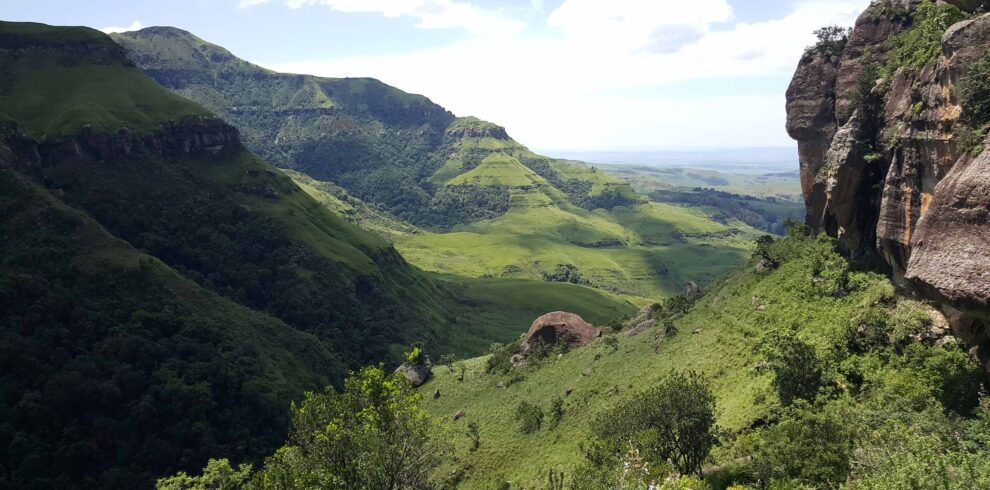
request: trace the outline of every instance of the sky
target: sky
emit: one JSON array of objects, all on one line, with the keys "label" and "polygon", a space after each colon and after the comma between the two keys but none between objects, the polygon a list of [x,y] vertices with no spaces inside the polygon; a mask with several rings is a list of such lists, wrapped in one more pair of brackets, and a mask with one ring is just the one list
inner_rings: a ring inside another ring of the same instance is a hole
[{"label": "sky", "polygon": [[460,116],[473,115],[504,126],[512,137],[536,150],[601,151],[777,147],[794,145],[785,133],[784,93],[805,46],[813,43],[813,31],[824,25],[851,25],[870,0],[392,0],[1,0],[0,19],[64,25],[84,25],[112,32],[158,25],[181,27],[247,60],[278,71],[334,77],[374,77],[408,92],[423,94]]}]

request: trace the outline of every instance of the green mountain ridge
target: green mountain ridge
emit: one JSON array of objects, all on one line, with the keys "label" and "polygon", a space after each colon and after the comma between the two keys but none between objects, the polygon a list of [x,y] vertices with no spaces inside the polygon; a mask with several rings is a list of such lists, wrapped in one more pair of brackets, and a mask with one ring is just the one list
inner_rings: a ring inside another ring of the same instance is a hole
[{"label": "green mountain ridge", "polygon": [[[633,309],[620,299],[578,286],[457,280],[427,274],[409,265],[387,241],[348,222],[305,193],[291,179],[242,147],[238,133],[201,106],[172,94],[139,71],[106,35],[90,29],[3,22],[0,26],[0,169],[4,191],[2,289],[5,303],[0,346],[4,355],[0,465],[2,486],[142,487],[161,474],[200,467],[208,455],[223,454],[252,461],[271,451],[286,436],[286,404],[306,390],[341,381],[346,369],[377,362],[397,363],[410,344],[419,343],[432,352],[479,353],[494,339],[511,338],[536,311],[568,307],[611,315]],[[519,302],[517,314],[502,315],[507,297]],[[523,296],[503,295],[503,289],[531,292]]]},{"label": "green mountain ridge", "polygon": [[[115,35],[137,65],[163,85],[212,109],[241,130],[248,146],[277,165],[297,171],[311,179],[343,188],[349,195],[422,231],[410,234],[410,226],[377,217],[363,218],[398,227],[395,234],[379,227],[411,263],[425,270],[471,277],[551,278],[559,266],[575,266],[583,273],[581,283],[640,301],[677,293],[686,282],[709,283],[743,258],[757,230],[737,220],[712,221],[707,211],[674,204],[648,202],[623,181],[584,163],[543,157],[512,139],[503,127],[472,117],[456,117],[423,97],[408,94],[368,79],[335,79],[275,73],[250,64],[182,30],[162,27]],[[331,195],[315,196],[330,207],[338,206]]]}]

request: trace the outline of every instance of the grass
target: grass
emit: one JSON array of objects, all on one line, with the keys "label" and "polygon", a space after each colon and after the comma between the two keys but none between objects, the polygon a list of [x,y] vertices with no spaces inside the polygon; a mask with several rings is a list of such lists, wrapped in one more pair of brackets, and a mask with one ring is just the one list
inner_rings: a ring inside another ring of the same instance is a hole
[{"label": "grass", "polygon": [[[718,425],[728,431],[740,431],[770,413],[777,402],[768,374],[758,374],[753,367],[760,359],[756,346],[764,332],[773,327],[800,325],[800,335],[823,349],[856,313],[872,306],[879,296],[894,292],[887,279],[877,274],[855,273],[859,287],[847,297],[835,298],[829,294],[809,295],[811,252],[817,245],[812,241],[801,245],[800,258],[785,263],[778,271],[763,276],[753,272],[752,265],[737,270],[712,289],[687,315],[675,321],[680,333],[666,339],[654,328],[634,337],[618,334],[618,350],[612,351],[601,338],[593,344],[534,366],[516,369],[506,376],[482,375],[486,357],[469,360],[466,380],[461,382],[445,368],[434,369],[435,378],[419,389],[425,394],[440,390],[441,398],[424,397],[423,406],[435,417],[444,419],[455,443],[459,463],[470,468],[464,488],[483,488],[490,479],[497,476],[523,487],[537,486],[550,468],[569,472],[582,457],[578,446],[589,437],[588,424],[599,412],[627,396],[646,389],[671,370],[692,370],[705,374],[711,382],[717,398]],[[559,427],[527,435],[521,434],[513,417],[514,409],[522,400],[546,408],[553,396],[565,397],[564,416]],[[480,425],[481,449],[475,452],[468,450],[469,439],[464,435],[468,421]],[[453,423],[452,414],[463,409],[465,417]],[[913,308],[928,308],[913,301],[901,300]]]},{"label": "grass", "polygon": [[798,172],[788,173],[752,174],[732,173],[704,169],[661,167],[637,165],[608,165],[603,167],[605,172],[620,178],[631,184],[636,191],[646,194],[661,189],[670,189],[703,187],[736,194],[763,197],[776,197],[800,202],[800,187]]},{"label": "grass", "polygon": [[[570,204],[567,196],[511,155],[496,153],[488,156],[474,169],[448,180],[448,185],[510,185],[510,210],[499,218],[454,227],[451,231],[442,233],[419,230],[382,217],[366,205],[357,205],[352,220],[369,224],[391,240],[406,259],[421,269],[434,272],[475,278],[490,277],[539,280],[544,272],[552,270],[559,264],[575,264],[590,286],[619,295],[641,305],[680,292],[688,281],[707,284],[724,274],[747,256],[756,230],[740,222],[716,223],[701,209],[669,204],[641,202],[633,205],[589,211]],[[576,162],[553,161],[553,169],[567,178],[592,181],[592,194],[609,186],[624,186],[616,177]],[[300,175],[294,175],[296,182],[328,207],[341,210],[341,204],[318,182]],[[461,165],[458,160],[456,169],[450,162],[434,175],[435,179],[448,169],[453,175]],[[630,188],[623,189],[639,199]]]},{"label": "grass", "polygon": [[[108,37],[97,31],[80,28],[57,28],[37,24],[0,22],[0,41],[6,46],[20,46],[27,51],[15,57],[8,54],[0,57],[0,119],[16,122],[20,130],[37,140],[53,140],[72,135],[86,127],[98,132],[113,133],[124,128],[140,132],[152,132],[168,122],[198,117],[211,117],[208,112],[196,104],[164,90],[143,74],[129,66],[122,50]],[[63,47],[59,50],[44,49],[54,43]]]},{"label": "grass", "polygon": [[[476,277],[487,276],[539,279],[544,271],[551,270],[559,264],[575,264],[592,286],[635,298],[641,303],[680,292],[686,282],[710,283],[740,262],[749,252],[752,230],[740,223],[733,224],[743,233],[722,237],[717,234],[732,232],[732,228],[710,220],[700,211],[672,205],[649,203],[592,212],[553,205],[547,197],[531,192],[514,195],[514,206],[507,214],[497,219],[460,227],[448,233],[425,233],[394,238],[396,246],[407,260],[426,270]],[[532,205],[520,204],[527,197]]]},{"label": "grass", "polygon": [[448,181],[446,185],[477,185],[482,186],[503,185],[514,188],[538,186],[547,184],[546,180],[522,164],[519,160],[512,156],[499,153],[495,153],[484,158],[479,166],[469,171],[459,175]]}]

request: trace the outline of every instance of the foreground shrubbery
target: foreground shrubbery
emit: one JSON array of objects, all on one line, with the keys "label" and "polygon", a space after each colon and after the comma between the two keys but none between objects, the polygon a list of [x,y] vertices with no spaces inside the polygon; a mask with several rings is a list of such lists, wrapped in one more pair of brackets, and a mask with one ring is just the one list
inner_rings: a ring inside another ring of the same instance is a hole
[{"label": "foreground shrubbery", "polygon": [[[753,348],[753,379],[766,382],[748,425],[732,431],[716,428],[718,379],[674,370],[643,391],[620,396],[617,387],[593,406],[586,394],[571,395],[566,404],[560,395],[543,399],[530,395],[503,408],[517,425],[503,432],[479,425],[480,417],[459,428],[464,452],[451,450],[431,436],[437,428],[417,410],[403,381],[380,391],[388,396],[368,396],[363,387],[385,386],[391,378],[367,370],[348,381],[346,391],[310,397],[294,412],[294,429],[288,444],[248,480],[245,468],[214,460],[203,477],[182,476],[159,483],[164,488],[197,488],[191,482],[228,478],[237,485],[283,488],[326,486],[333,488],[419,488],[425,484],[447,489],[467,480],[471,488],[640,489],[650,486],[673,489],[774,488],[989,488],[990,480],[990,401],[981,397],[985,377],[978,364],[956,342],[931,336],[931,308],[898,294],[884,275],[859,268],[838,254],[831,238],[806,238],[807,228],[795,225],[787,237],[761,241],[751,264],[772,256],[776,267],[759,273],[740,271],[734,279],[737,290],[721,296],[717,286],[696,303],[676,298],[658,305],[653,314],[662,316],[693,309],[685,318],[697,322],[698,307],[739,294],[750,312],[734,308],[726,312],[747,322],[736,326],[754,338],[738,348]],[[543,468],[536,480],[519,485],[471,465],[506,443],[505,436],[541,445],[574,433],[574,424],[589,407],[591,424],[579,443],[583,458],[566,467]],[[358,475],[325,461],[345,461],[363,468],[390,460],[396,441],[413,439],[425,465],[405,473],[392,467],[387,473],[407,476],[383,483],[371,468]],[[553,363],[534,360],[525,368],[512,368],[511,356],[519,351],[519,343],[495,346],[487,365],[479,366],[479,376],[495,376],[522,371],[531,374]],[[387,406],[385,413],[396,421],[381,428],[366,415]],[[838,322],[807,313],[811,309],[844,317]],[[358,435],[370,430],[378,440]]]},{"label": "foreground shrubbery", "polygon": [[293,426],[288,441],[249,479],[250,466],[234,470],[226,460],[211,460],[202,476],[194,477],[184,474],[159,480],[157,487],[162,490],[191,489],[235,489],[242,488],[275,489],[313,488],[328,489],[432,489],[441,486],[433,473],[449,452],[448,437],[442,437],[437,426],[419,406],[420,398],[400,375],[385,375],[381,368],[370,367],[348,377],[342,393],[330,388],[322,394],[307,393],[300,405],[292,404]]}]

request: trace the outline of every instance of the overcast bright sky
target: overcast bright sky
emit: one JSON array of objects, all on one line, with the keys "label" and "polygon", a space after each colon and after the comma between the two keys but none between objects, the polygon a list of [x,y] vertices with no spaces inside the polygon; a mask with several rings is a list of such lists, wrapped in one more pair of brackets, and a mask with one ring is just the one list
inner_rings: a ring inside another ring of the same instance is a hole
[{"label": "overcast bright sky", "polygon": [[105,0],[2,0],[0,18],[124,30],[156,25],[174,25],[231,50],[235,55],[275,70],[329,76],[371,76],[410,92],[423,94],[459,115],[473,115],[504,125],[513,137],[532,148],[546,150],[628,150],[792,146],[784,130],[784,91],[804,47],[812,42],[812,30],[827,24],[851,25],[870,0],[446,0],[175,0],[171,1]]}]

